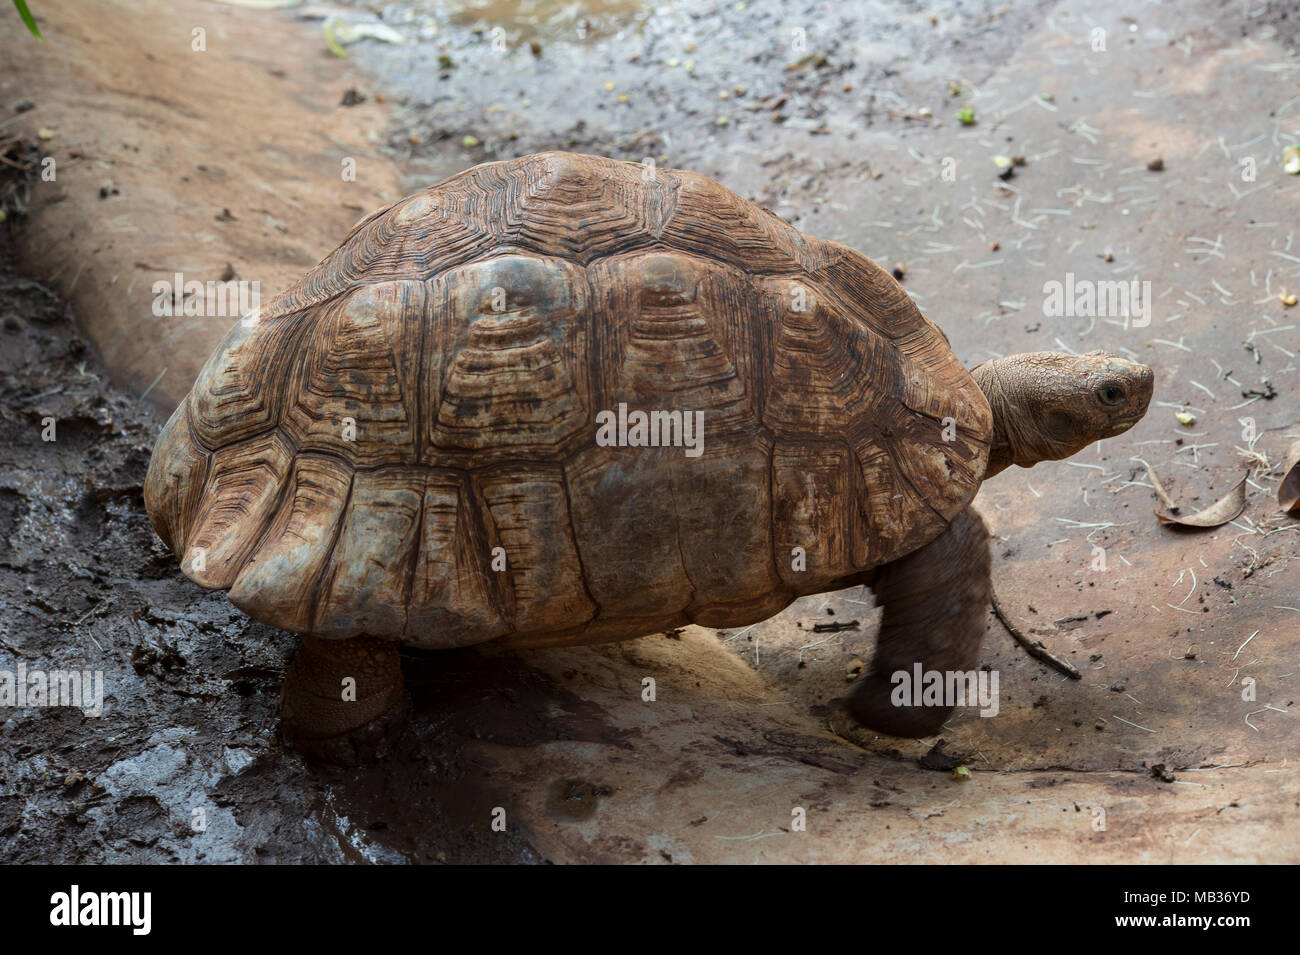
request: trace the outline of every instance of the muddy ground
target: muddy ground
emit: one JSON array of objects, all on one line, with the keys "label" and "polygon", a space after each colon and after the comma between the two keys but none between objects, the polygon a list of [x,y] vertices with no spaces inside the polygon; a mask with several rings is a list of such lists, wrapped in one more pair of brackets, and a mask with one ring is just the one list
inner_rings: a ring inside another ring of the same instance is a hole
[{"label": "muddy ground", "polygon": [[[1277,294],[1300,283],[1296,182],[1280,173],[1280,145],[1299,135],[1295,17],[1284,4],[1100,11],[1088,3],[639,4],[609,0],[576,6],[538,1],[516,18],[505,4],[393,4],[382,21],[410,42],[349,45],[350,76],[336,102],[381,94],[392,118],[373,133],[412,190],[482,160],[560,147],[695,169],[763,203],[806,231],[852,244],[892,268],[968,362],[1021,350],[1113,348],[1157,367],[1157,406],[1136,430],[1065,463],[1000,476],[977,500],[995,533],[996,584],[1011,618],[1086,672],[1075,683],[1026,658],[991,616],[982,659],[1004,675],[1001,718],[955,717],[945,745],[973,768],[975,783],[957,784],[933,744],[868,737],[842,723],[829,704],[871,651],[877,614],[861,590],[801,601],[777,619],[742,632],[691,631],[617,647],[521,654],[475,650],[404,657],[416,705],[410,731],[381,773],[309,770],[277,737],[276,693],[294,642],[188,583],[150,529],[139,490],[159,419],[141,383],[115,388],[57,293],[13,265],[30,232],[11,214],[0,264],[0,667],[103,669],[107,703],[98,718],[55,707],[6,710],[0,731],[0,857],[8,861],[398,862],[529,861],[941,860],[1294,861],[1299,857],[1296,706],[1300,643],[1296,526],[1269,507],[1282,449],[1299,435],[1294,319]],[[1041,284],[1066,273],[1154,281],[1153,326],[1043,317]],[[1180,537],[1156,525],[1147,462],[1189,510],[1210,503],[1251,466],[1248,511],[1235,525]],[[268,17],[300,39],[297,55],[322,71],[321,15],[379,22],[359,3],[348,9],[239,13],[235,27]],[[630,702],[638,672],[682,680],[676,699],[648,718]],[[828,820],[818,842],[791,846],[792,799]],[[1239,454],[1243,415],[1253,417],[1267,465]],[[483,820],[499,804],[529,824],[492,834]],[[747,738],[726,721],[739,710],[772,719]],[[1027,158],[1006,180],[992,161],[1001,154]],[[1242,701],[1240,678],[1259,678],[1259,701]],[[1107,30],[1107,52],[1088,48],[1095,28]],[[1110,571],[1094,573],[1095,546],[1105,547]],[[1243,158],[1256,160],[1258,180],[1239,178]],[[1111,836],[1087,825],[1107,809]],[[809,633],[829,620],[845,630]]]}]

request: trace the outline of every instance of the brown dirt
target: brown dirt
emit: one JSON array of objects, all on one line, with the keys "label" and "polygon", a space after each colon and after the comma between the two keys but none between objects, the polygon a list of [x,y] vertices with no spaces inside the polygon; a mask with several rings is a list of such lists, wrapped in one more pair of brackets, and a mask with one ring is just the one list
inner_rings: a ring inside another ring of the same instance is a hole
[{"label": "brown dirt", "polygon": [[[156,381],[151,397],[171,408],[187,391],[203,362],[240,312],[160,317],[153,311],[155,282],[226,281],[257,282],[264,302],[321,259],[361,216],[400,197],[399,179],[390,163],[378,157],[366,134],[385,126],[387,110],[372,101],[344,108],[343,92],[359,81],[349,65],[304,42],[304,32],[257,11],[204,2],[103,5],[44,0],[37,8],[46,42],[34,44],[16,17],[0,19],[0,40],[13,67],[0,74],[0,103],[34,103],[10,128],[34,140],[40,128],[51,134],[41,152],[55,161],[55,180],[36,182],[31,194],[31,225],[17,251],[26,270],[43,276],[77,308],[87,340],[116,382],[139,394]],[[203,50],[195,49],[195,30],[203,30]],[[357,172],[352,180],[343,175],[349,159]]]}]

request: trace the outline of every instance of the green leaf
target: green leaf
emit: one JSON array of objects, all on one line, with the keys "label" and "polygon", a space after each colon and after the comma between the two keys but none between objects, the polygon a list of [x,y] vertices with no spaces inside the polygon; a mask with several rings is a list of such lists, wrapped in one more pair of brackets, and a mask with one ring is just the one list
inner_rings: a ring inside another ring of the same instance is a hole
[{"label": "green leaf", "polygon": [[14,0],[14,4],[20,16],[32,34],[39,40],[43,41],[41,34],[33,16],[30,11],[25,0]]},{"label": "green leaf", "polygon": [[326,20],[322,26],[323,33],[329,50],[337,57],[342,58],[347,58],[347,53],[336,37],[332,20]]}]

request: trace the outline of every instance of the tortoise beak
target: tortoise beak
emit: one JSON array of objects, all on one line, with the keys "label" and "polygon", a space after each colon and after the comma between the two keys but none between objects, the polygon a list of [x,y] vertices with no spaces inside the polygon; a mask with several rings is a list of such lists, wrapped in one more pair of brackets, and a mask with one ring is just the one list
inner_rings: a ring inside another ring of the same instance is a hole
[{"label": "tortoise beak", "polygon": [[1109,436],[1115,436],[1128,430],[1145,416],[1153,394],[1154,384],[1154,375],[1152,367],[1142,364],[1124,361],[1130,380],[1128,405],[1118,417]]},{"label": "tortoise beak", "polygon": [[1136,385],[1133,397],[1135,422],[1143,417],[1148,409],[1153,394],[1154,382],[1154,372],[1150,366],[1134,363]]}]

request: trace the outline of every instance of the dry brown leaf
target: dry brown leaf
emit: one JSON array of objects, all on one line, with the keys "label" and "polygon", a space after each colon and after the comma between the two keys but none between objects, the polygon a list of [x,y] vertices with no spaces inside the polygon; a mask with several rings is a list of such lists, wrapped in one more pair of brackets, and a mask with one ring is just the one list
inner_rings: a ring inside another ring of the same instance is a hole
[{"label": "dry brown leaf", "polygon": [[1168,516],[1155,512],[1156,516],[1163,524],[1191,528],[1208,528],[1217,527],[1235,519],[1244,510],[1246,499],[1246,482],[1250,472],[1246,472],[1241,479],[1227,494],[1210,506],[1194,514],[1183,517]]},{"label": "dry brown leaf", "polygon": [[1296,441],[1288,449],[1283,470],[1283,478],[1278,491],[1278,502],[1284,513],[1300,515],[1300,441]]}]

